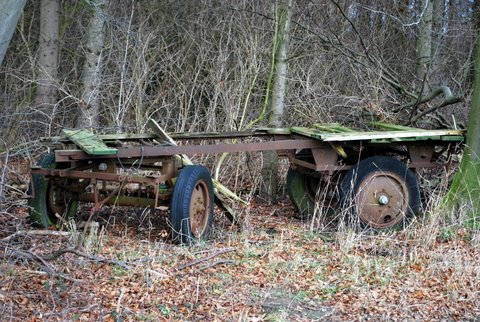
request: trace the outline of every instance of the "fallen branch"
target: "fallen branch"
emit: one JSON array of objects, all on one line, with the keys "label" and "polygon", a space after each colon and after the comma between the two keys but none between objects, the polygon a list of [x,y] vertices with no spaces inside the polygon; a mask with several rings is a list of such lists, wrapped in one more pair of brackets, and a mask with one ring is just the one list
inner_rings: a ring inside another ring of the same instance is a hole
[{"label": "fallen branch", "polygon": [[106,258],[85,254],[74,248],[66,248],[55,251],[49,254],[43,255],[36,254],[30,251],[17,250],[10,247],[6,247],[5,253],[6,257],[10,257],[21,258],[36,262],[39,262],[43,265],[48,268],[49,271],[54,272],[53,268],[46,262],[54,260],[63,255],[67,253],[72,253],[80,257],[82,257],[95,262],[110,264],[116,265],[126,269],[130,269],[131,268],[127,263],[120,261],[112,259]]},{"label": "fallen branch", "polygon": [[21,273],[32,274],[47,276],[52,277],[57,277],[73,282],[75,282],[80,283],[84,281],[78,279],[72,278],[64,274],[58,273],[51,273],[43,271],[26,270]]},{"label": "fallen branch", "polygon": [[72,253],[80,257],[82,257],[92,261],[104,263],[109,264],[113,264],[121,267],[126,269],[130,269],[130,266],[128,265],[124,262],[116,260],[100,257],[86,254],[81,252],[74,248],[64,248],[51,253],[46,255],[41,256],[42,259],[49,261],[53,260],[67,253]]},{"label": "fallen branch", "polygon": [[170,276],[167,274],[163,273],[150,269],[146,268],[148,269],[145,269],[145,271],[159,278],[165,279],[163,278],[167,278]]},{"label": "fallen branch", "polygon": [[33,230],[29,231],[18,231],[13,234],[1,239],[1,241],[9,241],[14,238],[21,235],[34,236],[56,236],[67,237],[71,235],[71,233],[69,232],[58,231],[46,230]]},{"label": "fallen branch", "polygon": [[430,101],[442,94],[443,94],[445,98],[443,102],[439,105],[426,110],[416,115],[411,117],[410,124],[415,122],[425,115],[432,112],[437,109],[444,106],[453,104],[461,102],[462,100],[460,97],[454,96],[448,86],[440,86],[431,91],[430,93],[422,97],[420,97],[408,103],[397,108],[396,113],[404,109],[411,108]]},{"label": "fallen branch", "polygon": [[236,247],[231,247],[227,248],[221,249],[215,252],[210,255],[194,260],[190,262],[177,267],[177,270],[182,270],[184,269],[198,264],[209,260],[219,255],[234,251],[236,250]]},{"label": "fallen branch", "polygon": [[461,98],[454,97],[454,98],[449,100],[445,99],[440,105],[436,106],[433,107],[422,112],[418,114],[410,120],[410,124],[412,124],[414,123],[424,116],[435,111],[436,110],[447,105],[458,103],[462,101],[462,99]]},{"label": "fallen branch", "polygon": [[11,257],[19,259],[25,259],[29,260],[33,262],[38,262],[42,264],[47,270],[47,273],[53,273],[54,269],[40,256],[36,254],[29,251],[26,251],[18,250],[10,248],[6,248],[5,253],[6,257]]},{"label": "fallen branch", "polygon": [[220,264],[235,264],[236,262],[235,260],[227,259],[220,259],[201,267],[199,270],[204,270]]}]

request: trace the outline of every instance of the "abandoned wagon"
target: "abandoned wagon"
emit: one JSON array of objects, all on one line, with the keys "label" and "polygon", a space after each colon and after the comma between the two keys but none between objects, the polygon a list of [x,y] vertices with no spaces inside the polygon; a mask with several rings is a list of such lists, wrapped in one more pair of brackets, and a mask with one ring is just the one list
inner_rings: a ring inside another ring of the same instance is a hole
[{"label": "abandoned wagon", "polygon": [[[287,176],[287,190],[292,203],[301,216],[312,215],[318,205],[320,194],[328,202],[334,197],[338,206],[348,209],[347,213],[363,227],[378,229],[387,229],[403,225],[420,210],[420,191],[415,172],[419,168],[445,167],[448,157],[464,140],[464,132],[460,130],[425,130],[377,122],[372,124],[378,131],[358,131],[335,124],[316,124],[311,128],[294,127],[286,129],[257,129],[241,132],[186,134],[167,134],[152,120],[153,134],[125,134],[97,135],[85,130],[63,130],[64,136],[51,138],[52,152],[44,156],[31,170],[32,179],[31,183],[30,214],[34,224],[46,227],[54,224],[59,216],[74,217],[79,202],[93,203],[92,213],[106,204],[148,207],[170,211],[173,239],[183,243],[208,237],[212,226],[215,200],[221,204],[220,196],[216,193],[209,170],[205,166],[189,164],[188,155],[210,153],[263,151],[272,150],[289,158],[290,166]],[[338,193],[324,192],[332,186],[328,182],[338,182]],[[241,140],[253,137],[261,140],[246,142]],[[175,144],[189,139],[188,144]],[[231,142],[219,143],[219,139]]]}]

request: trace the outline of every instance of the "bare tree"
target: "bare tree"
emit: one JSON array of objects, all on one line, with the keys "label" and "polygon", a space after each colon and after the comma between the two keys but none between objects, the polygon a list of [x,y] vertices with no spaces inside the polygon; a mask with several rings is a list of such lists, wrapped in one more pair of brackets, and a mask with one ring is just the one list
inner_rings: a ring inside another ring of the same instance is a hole
[{"label": "bare tree", "polygon": [[0,0],[0,65],[2,64],[5,53],[9,45],[12,36],[15,30],[16,25],[25,5],[26,0]]},{"label": "bare tree", "polygon": [[[432,32],[432,53],[431,72],[432,78],[440,73],[442,68],[441,60],[443,51],[444,44],[444,40],[445,8],[445,0],[433,0]],[[438,80],[435,81],[438,83]]]},{"label": "bare tree", "polygon": [[[268,98],[270,94],[270,89],[267,85],[267,96],[265,104],[269,103],[270,107],[269,126],[276,128],[282,127],[283,123],[284,105],[286,89],[287,63],[289,47],[290,28],[293,0],[277,0],[275,18],[275,31],[272,62],[272,70],[273,82],[271,92],[271,99],[268,103]],[[270,205],[275,201],[278,182],[278,155],[273,151],[264,153],[264,163],[262,169],[262,176],[263,180],[260,197]]]},{"label": "bare tree", "polygon": [[93,128],[97,127],[99,110],[100,110],[99,93],[99,89],[101,82],[102,52],[105,40],[104,25],[105,20],[102,11],[105,0],[91,0],[91,4],[93,8],[89,22],[86,36],[86,49],[82,75],[83,89],[80,106],[80,111],[77,119],[76,126],[80,128],[88,127]]},{"label": "bare tree", "polygon": [[426,80],[427,74],[429,70],[432,56],[432,34],[433,12],[433,0],[419,0],[420,12],[421,16],[419,28],[419,34],[417,40],[417,60],[416,75],[418,80],[421,81]]},{"label": "bare tree", "polygon": [[469,216],[469,220],[468,224],[480,229],[480,220],[478,217],[480,210],[480,133],[478,130],[480,126],[480,32],[477,41],[475,59],[475,64],[474,68],[475,72],[474,89],[467,131],[467,137],[465,149],[461,162],[460,167],[455,176],[449,193],[446,198],[446,205],[452,208],[458,208],[462,206],[467,206]]},{"label": "bare tree", "polygon": [[480,5],[473,6],[473,20],[477,35],[473,69],[474,77],[474,82],[473,95],[468,119],[467,136],[465,148],[459,169],[456,173],[449,192],[445,198],[444,205],[449,209],[457,210],[461,208],[467,209],[468,219],[466,224],[480,230],[480,219],[478,215],[480,212],[480,131],[478,131],[480,124]]},{"label": "bare tree", "polygon": [[[37,88],[35,102],[36,108],[41,110],[42,115],[50,119],[48,122],[50,124],[53,117],[53,108],[57,101],[57,88],[56,83],[58,74],[59,56],[59,26],[60,12],[59,0],[42,0],[40,4],[40,29],[38,53],[38,65]],[[43,116],[41,120],[46,120]]]}]

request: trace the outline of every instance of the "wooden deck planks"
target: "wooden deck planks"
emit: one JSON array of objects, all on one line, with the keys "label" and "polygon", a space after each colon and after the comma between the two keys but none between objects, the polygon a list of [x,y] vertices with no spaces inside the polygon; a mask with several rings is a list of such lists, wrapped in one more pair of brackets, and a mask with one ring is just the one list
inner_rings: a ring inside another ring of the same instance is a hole
[{"label": "wooden deck planks", "polygon": [[332,133],[309,128],[294,127],[290,129],[292,132],[327,142],[363,141],[369,141],[372,143],[386,143],[391,142],[414,141],[436,140],[445,141],[462,141],[464,138],[464,130],[427,130],[417,129],[405,130],[383,131],[367,131],[363,132],[359,131],[352,132]]},{"label": "wooden deck planks", "polygon": [[93,133],[86,130],[68,130],[64,129],[63,133],[80,148],[86,153],[90,155],[115,155],[119,151],[115,148],[111,148],[106,145],[103,141],[96,137]]}]

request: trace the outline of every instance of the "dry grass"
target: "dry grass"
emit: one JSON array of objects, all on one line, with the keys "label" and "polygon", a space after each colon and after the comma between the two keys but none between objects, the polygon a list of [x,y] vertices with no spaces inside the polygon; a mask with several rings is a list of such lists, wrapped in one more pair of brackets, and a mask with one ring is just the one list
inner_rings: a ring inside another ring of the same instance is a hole
[{"label": "dry grass", "polygon": [[[105,216],[113,223],[87,230],[80,248],[82,252],[124,263],[129,267],[91,260],[72,254],[66,254],[55,260],[43,263],[14,252],[19,250],[39,255],[78,244],[78,238],[73,238],[78,230],[72,229],[71,237],[23,235],[2,242],[4,260],[1,265],[0,313],[3,320],[22,320],[26,317],[34,317],[39,320],[131,320],[139,321],[174,320],[271,320],[275,321],[328,319],[333,320],[369,319],[376,320],[472,320],[480,316],[479,286],[479,232],[465,230],[460,223],[445,225],[434,215],[403,231],[378,234],[359,234],[347,229],[312,231],[308,222],[295,219],[288,201],[284,201],[272,207],[254,205],[245,211],[246,223],[243,230],[233,227],[220,215],[217,220],[214,239],[190,248],[173,245],[162,237],[162,222],[151,218],[140,223],[130,209],[118,209],[114,214]],[[17,209],[14,214],[2,217],[4,224],[2,239],[20,228],[28,232],[25,209]],[[235,247],[234,251],[223,254],[184,269],[177,269],[182,265],[229,247]]]},{"label": "dry grass", "polygon": [[[258,205],[250,191],[254,191],[257,182],[249,183],[248,178],[238,178],[239,192],[251,201],[249,206],[239,209],[242,224],[234,227],[218,212],[212,239],[189,248],[171,244],[168,235],[169,228],[164,214],[129,208],[106,208],[95,220],[96,224],[85,228],[70,222],[64,233],[32,231],[27,221],[27,210],[15,193],[10,206],[1,215],[0,243],[2,259],[0,263],[0,321],[18,321],[30,316],[34,320],[63,321],[67,320],[140,321],[179,320],[239,321],[386,320],[474,320],[480,317],[480,258],[479,254],[480,232],[464,228],[465,213],[442,214],[434,211],[439,202],[438,190],[430,195],[426,213],[405,230],[380,233],[357,233],[338,220],[330,221],[318,216],[314,221],[297,219],[287,197],[272,206]],[[53,260],[41,260],[42,256],[59,249],[70,249],[75,247],[80,253],[66,253]],[[243,191],[242,183],[250,188]],[[17,165],[11,169],[23,169]]]}]

